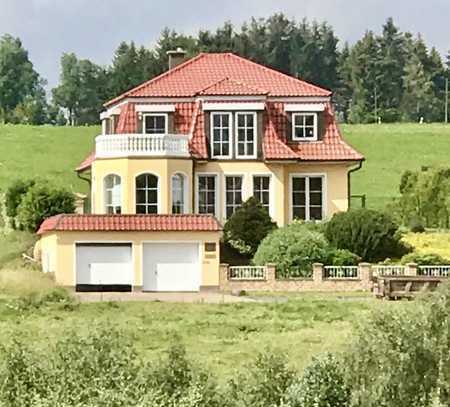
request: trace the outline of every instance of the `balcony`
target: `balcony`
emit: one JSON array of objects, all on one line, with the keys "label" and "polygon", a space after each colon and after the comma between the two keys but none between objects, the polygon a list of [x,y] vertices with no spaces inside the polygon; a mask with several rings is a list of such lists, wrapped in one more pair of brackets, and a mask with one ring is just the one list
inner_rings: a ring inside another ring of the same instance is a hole
[{"label": "balcony", "polygon": [[114,135],[101,135],[96,137],[96,158],[140,157],[190,157],[188,142],[189,142],[189,135],[180,135],[166,134],[162,135],[144,134],[116,134]]}]

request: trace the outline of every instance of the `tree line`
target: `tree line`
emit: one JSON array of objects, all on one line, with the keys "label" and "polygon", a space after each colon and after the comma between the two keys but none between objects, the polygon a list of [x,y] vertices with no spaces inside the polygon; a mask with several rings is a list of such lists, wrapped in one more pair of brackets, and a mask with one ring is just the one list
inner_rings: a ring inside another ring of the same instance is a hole
[{"label": "tree line", "polygon": [[334,91],[334,103],[341,120],[353,123],[408,121],[443,121],[445,108],[445,82],[450,76],[450,52],[444,62],[435,47],[429,48],[421,36],[401,31],[389,17],[379,35],[369,30],[353,45],[345,43],[340,47],[338,38],[330,24],[289,19],[282,14],[275,14],[265,19],[251,19],[238,28],[228,21],[214,31],[200,30],[196,36],[182,34],[168,28],[164,29],[154,47],[137,46],[134,42],[122,42],[116,50],[109,66],[102,66],[86,59],[80,59],[73,53],[66,53],[61,56],[59,84],[51,92],[51,98],[46,98],[45,89],[46,82],[35,70],[20,40],[7,34],[0,39],[0,120],[4,122],[39,124],[47,123],[79,125],[98,123],[102,105],[105,101],[165,71],[168,65],[167,51],[180,47],[187,51],[187,56],[191,57],[201,52],[232,52]]}]

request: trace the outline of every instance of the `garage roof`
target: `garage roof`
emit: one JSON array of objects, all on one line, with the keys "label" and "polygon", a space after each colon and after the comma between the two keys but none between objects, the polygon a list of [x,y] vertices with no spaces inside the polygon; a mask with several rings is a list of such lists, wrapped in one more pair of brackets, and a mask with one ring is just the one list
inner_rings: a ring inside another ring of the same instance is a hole
[{"label": "garage roof", "polygon": [[61,214],[46,219],[41,225],[37,233],[42,234],[55,231],[218,231],[222,230],[220,223],[211,215],[199,215],[195,214],[183,215],[89,215],[67,214]]}]

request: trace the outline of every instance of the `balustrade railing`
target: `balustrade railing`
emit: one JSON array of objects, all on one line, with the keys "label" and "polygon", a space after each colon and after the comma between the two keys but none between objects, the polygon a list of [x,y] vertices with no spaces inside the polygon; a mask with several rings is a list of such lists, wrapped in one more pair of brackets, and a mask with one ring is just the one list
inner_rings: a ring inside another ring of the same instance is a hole
[{"label": "balustrade railing", "polygon": [[230,266],[229,269],[229,280],[266,280],[266,267],[262,266]]},{"label": "balustrade railing", "polygon": [[358,278],[359,274],[359,266],[324,266],[324,279],[354,279]]}]

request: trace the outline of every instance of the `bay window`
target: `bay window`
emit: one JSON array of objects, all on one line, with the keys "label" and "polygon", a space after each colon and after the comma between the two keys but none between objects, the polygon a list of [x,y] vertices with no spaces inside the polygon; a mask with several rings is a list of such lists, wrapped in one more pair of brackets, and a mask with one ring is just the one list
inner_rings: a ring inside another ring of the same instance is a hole
[{"label": "bay window", "polygon": [[315,220],[322,220],[324,216],[324,176],[295,176],[297,175],[291,177],[291,200],[292,218],[308,221]]}]

